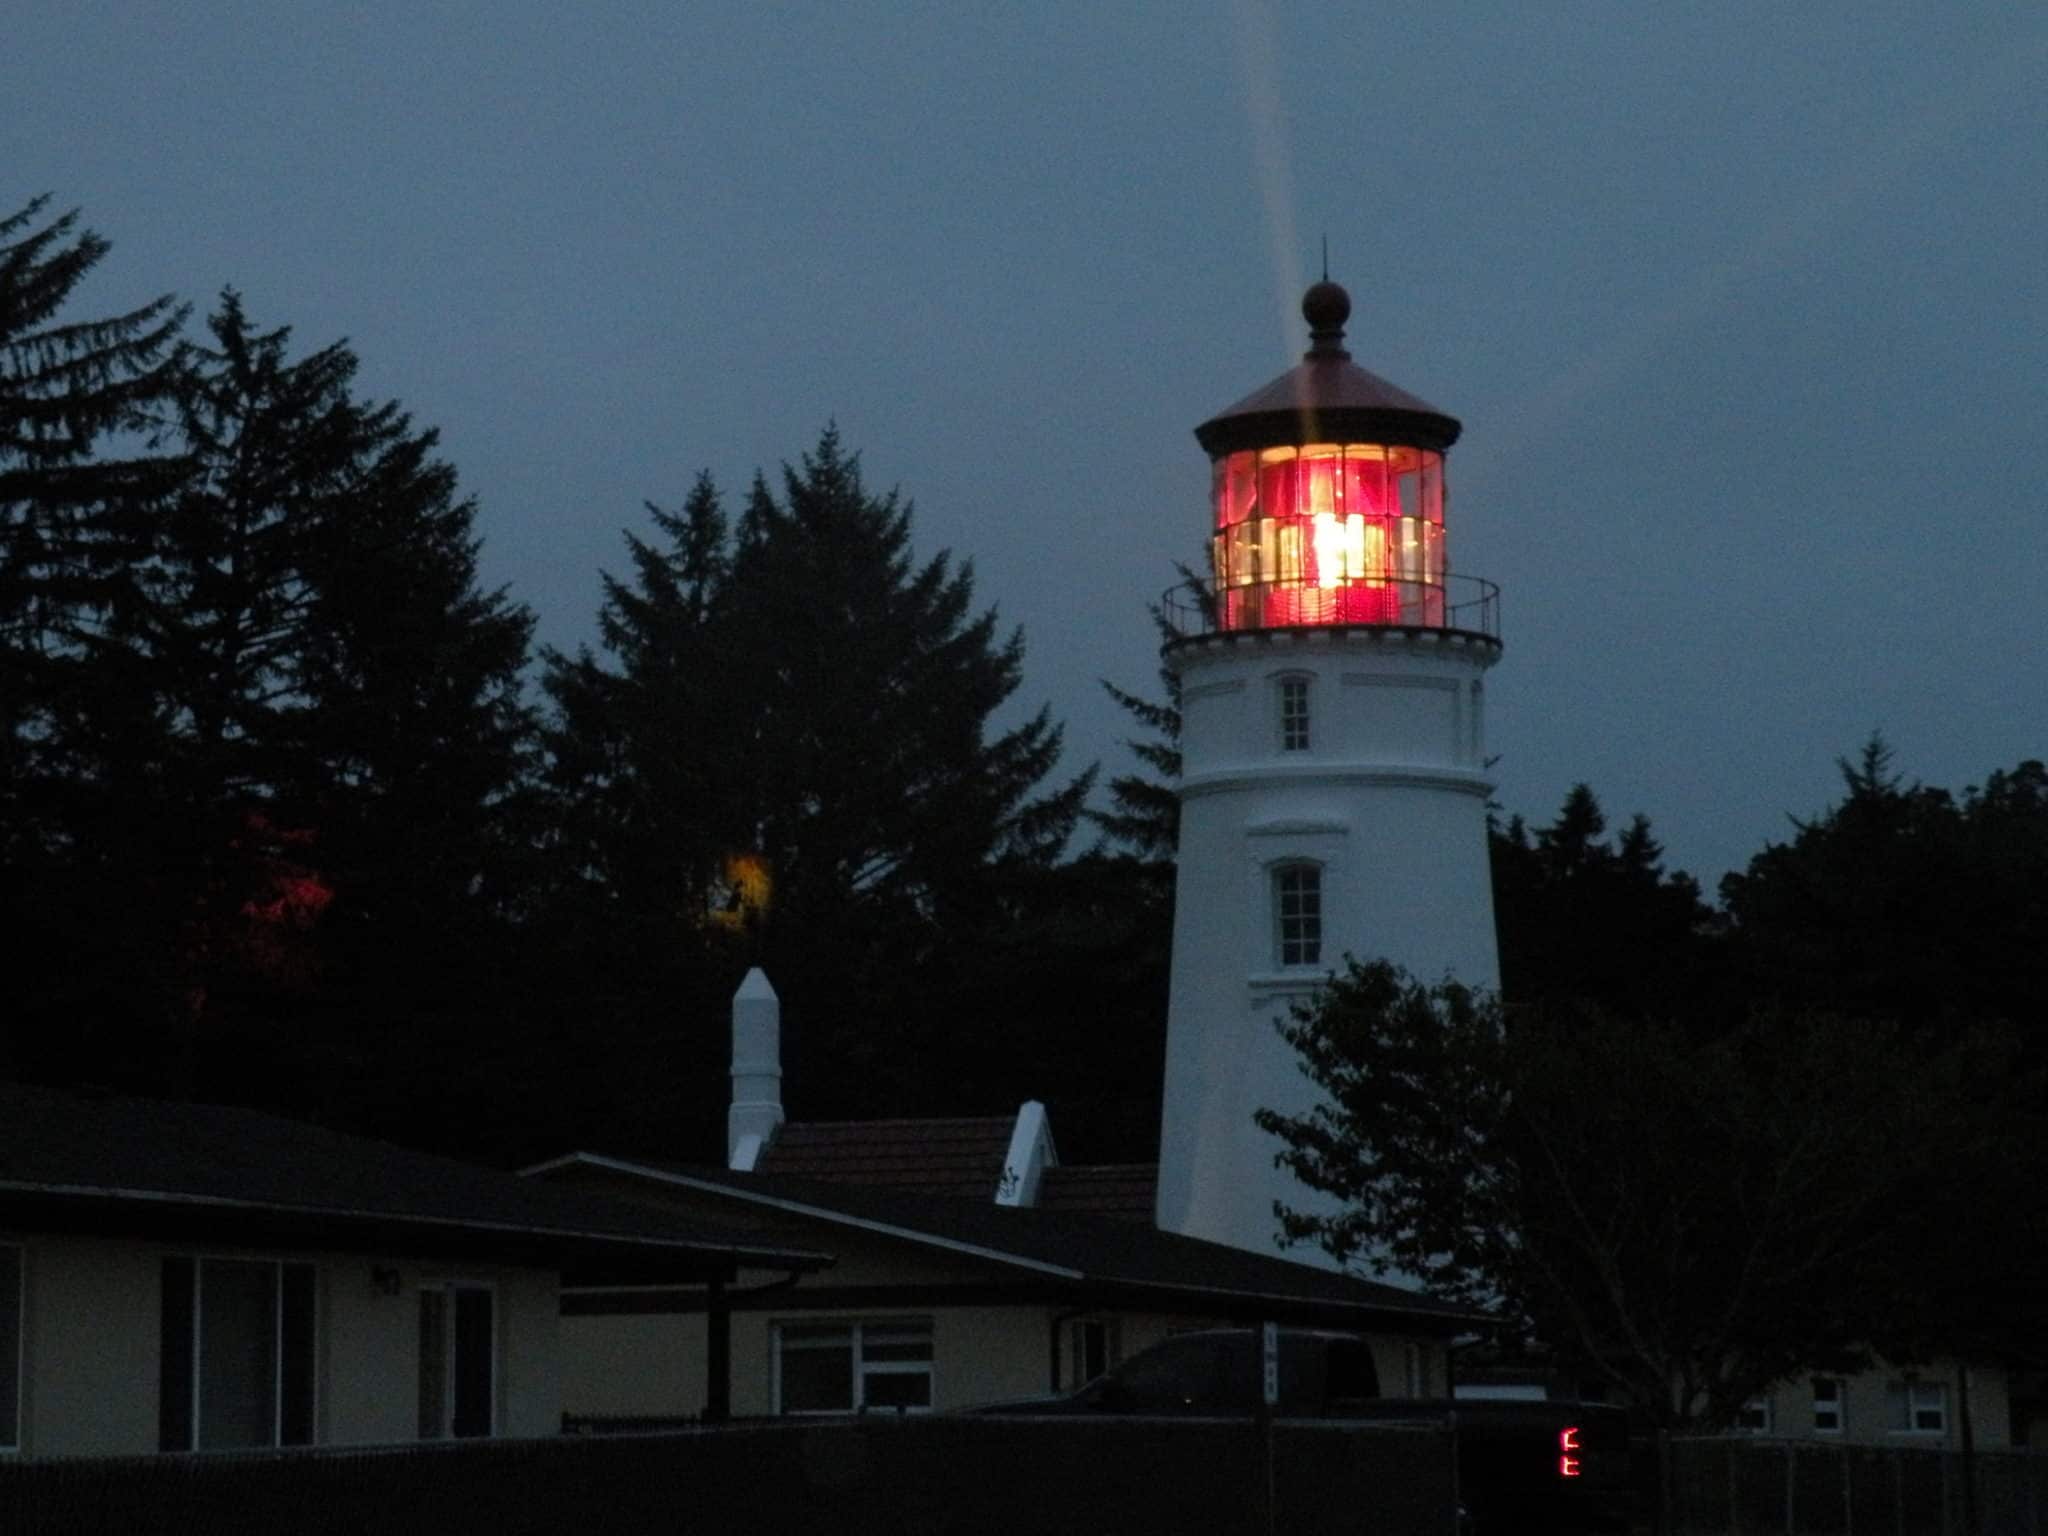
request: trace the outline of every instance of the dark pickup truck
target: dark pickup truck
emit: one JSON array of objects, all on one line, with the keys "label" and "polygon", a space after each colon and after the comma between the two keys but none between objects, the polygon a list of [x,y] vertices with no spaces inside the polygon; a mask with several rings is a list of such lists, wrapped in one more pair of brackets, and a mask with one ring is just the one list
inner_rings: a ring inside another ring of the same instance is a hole
[{"label": "dark pickup truck", "polygon": [[[1624,1531],[1631,1521],[1630,1450],[1626,1413],[1616,1407],[1578,1402],[1383,1398],[1372,1352],[1366,1341],[1349,1334],[1285,1328],[1278,1331],[1278,1401],[1271,1411],[1279,1418],[1409,1422],[1450,1419],[1456,1436],[1460,1503],[1479,1535],[1510,1530],[1565,1532]],[[1179,1334],[1133,1356],[1072,1393],[988,1405],[972,1410],[979,1413],[1233,1417],[1258,1413],[1264,1401],[1263,1341],[1257,1329],[1208,1329]]]}]

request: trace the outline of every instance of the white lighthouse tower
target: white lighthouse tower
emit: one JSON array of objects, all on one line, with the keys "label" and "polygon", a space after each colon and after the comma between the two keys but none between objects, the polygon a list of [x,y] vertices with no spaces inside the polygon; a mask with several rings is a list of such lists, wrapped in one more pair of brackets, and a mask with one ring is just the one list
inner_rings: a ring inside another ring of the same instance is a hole
[{"label": "white lighthouse tower", "polygon": [[1444,455],[1460,434],[1459,421],[1353,364],[1343,342],[1349,295],[1325,279],[1302,302],[1312,341],[1303,363],[1195,429],[1213,464],[1212,580],[1168,595],[1178,634],[1165,651],[1181,685],[1183,779],[1157,1212],[1159,1227],[1271,1254],[1276,1246],[1275,1200],[1313,1209],[1318,1199],[1273,1163],[1280,1144],[1253,1123],[1258,1108],[1301,1113],[1314,1093],[1274,1023],[1349,957],[1392,960],[1421,980],[1496,986],[1498,965],[1488,858],[1482,676],[1501,654],[1496,587],[1449,573]]}]

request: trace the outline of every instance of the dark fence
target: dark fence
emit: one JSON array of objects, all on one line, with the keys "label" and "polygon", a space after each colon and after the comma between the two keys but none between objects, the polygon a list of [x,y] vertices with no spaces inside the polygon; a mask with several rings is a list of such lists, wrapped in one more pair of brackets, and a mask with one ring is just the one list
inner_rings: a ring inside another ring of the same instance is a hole
[{"label": "dark fence", "polygon": [[1873,1447],[1806,1442],[1700,1439],[1670,1441],[1663,1454],[1664,1524],[1667,1536],[2048,1536],[2048,1456],[2021,1451],[1960,1452],[1918,1447]]},{"label": "dark fence", "polygon": [[674,1433],[392,1447],[0,1463],[0,1531],[12,1536],[98,1532],[276,1536],[594,1532],[609,1536],[772,1536],[812,1531],[837,1536],[1185,1536],[1286,1532],[1290,1536],[1454,1536],[1455,1453],[1447,1427],[1278,1424],[1267,1432],[1245,1421],[1086,1421],[940,1417],[740,1426]]}]

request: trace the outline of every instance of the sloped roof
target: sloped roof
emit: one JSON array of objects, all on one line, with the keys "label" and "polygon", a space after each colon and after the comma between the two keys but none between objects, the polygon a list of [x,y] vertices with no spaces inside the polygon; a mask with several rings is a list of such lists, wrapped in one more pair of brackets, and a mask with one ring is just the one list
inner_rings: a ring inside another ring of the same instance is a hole
[{"label": "sloped roof", "polygon": [[1158,1167],[1156,1163],[1059,1166],[1043,1171],[1038,1189],[1037,1206],[1043,1210],[1085,1212],[1150,1223],[1155,1219]]},{"label": "sloped roof", "polygon": [[1014,1126],[1012,1116],[828,1122],[791,1122],[779,1127],[757,1164],[757,1172],[910,1192],[993,1201]]},{"label": "sloped roof", "polygon": [[1327,279],[1309,288],[1301,309],[1311,328],[1311,345],[1302,362],[1199,425],[1194,431],[1204,450],[1213,456],[1240,450],[1317,441],[1405,443],[1441,451],[1449,448],[1462,432],[1460,423],[1434,406],[1376,374],[1356,365],[1342,343],[1351,307],[1348,293]]},{"label": "sloped roof", "polygon": [[971,1256],[1086,1295],[1091,1304],[1116,1299],[1166,1310],[1222,1312],[1240,1316],[1459,1332],[1488,1322],[1484,1314],[1385,1284],[1160,1230],[1151,1225],[1093,1213],[1016,1207],[716,1168],[621,1159],[580,1151],[525,1170],[531,1176],[597,1169],[743,1204],[753,1211],[890,1236],[952,1254]]},{"label": "sloped roof", "polygon": [[86,1231],[193,1241],[223,1239],[405,1255],[475,1256],[573,1271],[584,1284],[664,1274],[672,1281],[700,1279],[738,1265],[812,1271],[832,1262],[824,1252],[765,1244],[751,1233],[657,1215],[644,1207],[535,1184],[514,1175],[240,1108],[168,1102],[0,1084],[0,1223],[46,1230]]}]

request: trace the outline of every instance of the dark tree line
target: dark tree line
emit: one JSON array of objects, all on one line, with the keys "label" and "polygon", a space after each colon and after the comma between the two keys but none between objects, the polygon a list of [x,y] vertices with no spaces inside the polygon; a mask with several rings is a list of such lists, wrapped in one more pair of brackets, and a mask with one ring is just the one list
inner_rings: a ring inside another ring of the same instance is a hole
[{"label": "dark tree line", "polygon": [[1499,999],[1417,982],[1380,963],[1350,966],[1320,1002],[1283,1025],[1328,1100],[1307,1117],[1263,1117],[1305,1183],[1341,1198],[1340,1214],[1284,1213],[1284,1232],[1370,1269],[1403,1268],[1443,1293],[1498,1305],[1518,1339],[1670,1427],[1722,1427],[1765,1386],[1801,1371],[1835,1372],[1946,1353],[2023,1362],[2036,1358],[2048,1281],[2048,1058],[2041,1033],[2042,955],[2048,947],[2048,772],[2031,760],[1957,796],[1897,778],[1876,739],[1842,769],[1841,801],[1725,879],[1717,912],[1685,877],[1665,874],[1641,820],[1611,845],[1591,793],[1575,788],[1553,824],[1534,833],[1512,822],[1495,841],[1504,985]]},{"label": "dark tree line", "polygon": [[749,964],[766,965],[784,997],[791,1108],[808,1116],[1010,1110],[1027,1093],[1068,1101],[1100,1130],[1069,1143],[1141,1156],[1155,1118],[1165,962],[1157,864],[1068,851],[1092,777],[1057,778],[1061,732],[1045,710],[1002,726],[1022,682],[1023,638],[976,601],[971,568],[913,552],[910,504],[871,489],[832,429],[774,486],[759,476],[733,512],[708,477],[628,540],[629,571],[604,579],[596,648],[543,656],[531,690],[531,613],[479,581],[476,511],[427,430],[394,404],[360,398],[346,344],[303,349],[226,291],[198,334],[172,298],[96,319],[85,288],[105,241],[37,202],[0,224],[0,912],[15,942],[0,1070],[31,1078],[254,1103],[416,1143],[511,1160],[595,1141],[699,1158],[722,1152],[730,993]]},{"label": "dark tree line", "polygon": [[[1067,1158],[1149,1158],[1155,1146],[1171,917],[1178,701],[1118,693],[1139,727],[1138,763],[1088,812],[1089,776],[1061,777],[1059,728],[1045,712],[1017,714],[1024,649],[949,555],[917,555],[909,503],[865,485],[858,459],[829,428],[809,454],[731,499],[706,477],[627,536],[625,569],[600,582],[597,643],[581,653],[530,656],[531,613],[479,579],[476,510],[426,429],[395,404],[360,398],[346,344],[305,348],[226,292],[200,327],[170,297],[96,313],[86,287],[105,242],[38,203],[0,223],[0,900],[12,952],[0,1072],[253,1104],[504,1162],[589,1144],[700,1159],[721,1152],[731,989],[758,962],[785,997],[787,1101],[803,1117],[1010,1111],[1026,1095],[1049,1100]],[[1590,789],[1576,789],[1548,826],[1501,825],[1493,840],[1505,1007],[1676,1050],[1769,1052],[1750,1018],[1835,1015],[1898,1031],[1898,1050],[1934,1051],[1964,1028],[2012,1027],[2023,1082],[2047,985],[2048,779],[2030,762],[1958,795],[1902,782],[1877,744],[1846,770],[1843,802],[1726,881],[1718,909],[1664,855],[1641,817],[1613,836]]]}]

